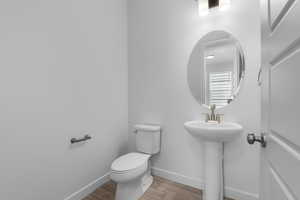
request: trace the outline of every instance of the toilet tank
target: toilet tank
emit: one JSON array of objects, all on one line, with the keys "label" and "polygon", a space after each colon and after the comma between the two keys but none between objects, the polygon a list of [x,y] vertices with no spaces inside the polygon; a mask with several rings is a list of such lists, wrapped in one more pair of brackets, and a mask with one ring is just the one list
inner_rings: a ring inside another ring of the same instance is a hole
[{"label": "toilet tank", "polygon": [[161,131],[161,127],[157,125],[149,125],[143,124],[139,124],[134,126],[136,134],[136,147],[138,152],[141,152],[147,154],[155,154],[159,153],[160,149]]}]

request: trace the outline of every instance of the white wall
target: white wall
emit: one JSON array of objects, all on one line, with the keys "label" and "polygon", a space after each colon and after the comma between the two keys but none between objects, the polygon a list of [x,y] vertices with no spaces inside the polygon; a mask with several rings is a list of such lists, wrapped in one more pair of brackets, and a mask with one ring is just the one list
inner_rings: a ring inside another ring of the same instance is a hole
[{"label": "white wall", "polygon": [[[197,13],[197,3],[193,0],[129,0],[129,117],[130,125],[137,123],[159,123],[163,125],[162,147],[161,152],[154,160],[154,166],[162,173],[181,177],[181,180],[188,179],[193,182],[202,182],[204,177],[203,170],[203,142],[194,138],[184,130],[183,123],[189,120],[196,120],[202,118],[201,113],[208,112],[193,99],[187,84],[187,68],[188,60],[194,46],[200,38],[210,31],[217,30],[224,30],[233,34],[240,42],[245,52],[246,60],[246,77],[239,96],[232,104],[219,111],[225,114],[225,120],[239,122],[244,126],[245,131],[241,137],[225,146],[225,181],[227,196],[243,199],[255,199],[258,193],[259,152],[257,147],[246,145],[246,134],[250,131],[258,131],[260,124],[260,90],[256,82],[257,75],[260,63],[260,31],[259,0],[233,0],[233,4],[230,10],[211,14],[205,17],[199,17]],[[130,134],[131,144],[131,149],[134,149],[133,134]]]},{"label": "white wall", "polygon": [[[127,132],[128,123],[127,114],[128,101],[127,78],[127,35],[126,2],[122,0],[99,1],[95,0],[75,0],[71,1],[51,0],[46,1],[34,0],[1,0],[0,5],[0,141],[0,199],[13,200],[63,200],[74,192],[108,172],[112,160],[124,151],[128,137]],[[94,138],[86,144],[70,146],[69,139],[74,136],[78,137],[82,136],[87,132]]]}]

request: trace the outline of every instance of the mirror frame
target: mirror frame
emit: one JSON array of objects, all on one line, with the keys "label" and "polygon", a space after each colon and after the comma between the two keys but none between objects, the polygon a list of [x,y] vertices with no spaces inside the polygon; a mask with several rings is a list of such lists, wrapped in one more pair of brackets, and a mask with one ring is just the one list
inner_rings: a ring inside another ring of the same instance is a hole
[{"label": "mirror frame", "polygon": [[[228,105],[221,107],[215,109],[218,110],[219,110],[224,108],[228,106],[238,98],[242,85],[244,84],[246,71],[246,65],[245,54],[241,45],[238,39],[230,32],[223,30],[214,30],[208,32],[201,37],[194,46],[189,57],[189,59],[187,69],[189,70],[192,55],[195,50],[200,43],[203,38],[212,33],[217,32],[223,32],[231,36],[236,42],[236,47],[239,53],[241,65],[242,72],[241,75],[240,82],[236,89],[233,93],[234,98],[231,103],[227,104]],[[196,101],[198,103],[205,108],[209,109],[209,105],[204,104],[197,100],[190,85],[189,80],[189,74],[187,71],[187,80],[189,89],[193,97]]]}]

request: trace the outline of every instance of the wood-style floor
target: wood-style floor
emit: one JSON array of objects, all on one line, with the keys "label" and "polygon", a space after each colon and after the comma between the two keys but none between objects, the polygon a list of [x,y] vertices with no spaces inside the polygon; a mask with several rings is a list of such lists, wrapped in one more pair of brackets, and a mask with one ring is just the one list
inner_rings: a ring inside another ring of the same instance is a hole
[{"label": "wood-style floor", "polygon": [[[188,186],[172,182],[172,181],[167,180],[160,177],[154,177],[154,181],[150,188],[149,188],[141,198],[140,200],[202,200],[202,191]],[[114,197],[116,188],[116,184],[112,182],[110,182],[105,184],[101,187],[96,190],[91,194],[82,200],[114,200]],[[229,200],[231,199],[227,199],[225,200]]]}]

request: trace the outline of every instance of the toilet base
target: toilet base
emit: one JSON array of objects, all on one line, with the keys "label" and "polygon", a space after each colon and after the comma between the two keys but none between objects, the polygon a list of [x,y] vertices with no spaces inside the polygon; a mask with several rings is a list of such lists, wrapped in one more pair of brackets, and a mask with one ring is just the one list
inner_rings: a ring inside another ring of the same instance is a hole
[{"label": "toilet base", "polygon": [[148,171],[142,176],[128,182],[120,183],[117,184],[117,187],[116,196],[115,200],[138,200],[151,185],[153,182],[153,177],[151,174],[150,170],[146,170]]}]

